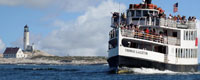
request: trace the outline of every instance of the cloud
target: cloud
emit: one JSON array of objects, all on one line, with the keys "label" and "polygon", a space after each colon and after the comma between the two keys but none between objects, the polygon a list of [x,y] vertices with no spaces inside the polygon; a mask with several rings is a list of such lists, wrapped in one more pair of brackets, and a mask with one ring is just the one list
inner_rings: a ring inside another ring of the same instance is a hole
[{"label": "cloud", "polygon": [[[37,48],[56,55],[60,55],[64,56],[68,55],[75,56],[105,56],[107,55],[108,35],[110,29],[111,31],[110,25],[111,21],[111,12],[117,11],[119,10],[118,3],[116,3],[111,0],[107,0],[102,2],[97,6],[94,6],[87,9],[82,15],[78,17],[76,21],[71,23],[60,20],[56,20],[53,24],[54,26],[58,26],[60,28],[53,31],[48,35],[35,43]],[[121,10],[125,10],[125,5],[121,5]]]},{"label": "cloud", "polygon": [[88,7],[93,6],[97,4],[103,0],[80,0],[82,1],[78,0],[0,0],[0,5],[9,6],[23,6],[31,8],[35,8],[50,9],[63,11],[64,9],[64,11],[75,12],[80,11],[84,11],[88,9]]},{"label": "cloud", "polygon": [[0,53],[2,53],[4,51],[5,47],[5,45],[1,39],[0,40]]},{"label": "cloud", "polygon": [[[38,43],[42,38],[43,37],[39,34],[32,34],[30,31],[30,45],[34,44],[35,46],[35,42]],[[23,47],[23,37],[20,38],[13,42],[11,42],[11,45],[14,47],[19,47],[23,49],[24,45]]]},{"label": "cloud", "polygon": [[48,6],[54,1],[52,0],[0,0],[0,5],[13,6],[23,6],[32,7],[43,8]]}]

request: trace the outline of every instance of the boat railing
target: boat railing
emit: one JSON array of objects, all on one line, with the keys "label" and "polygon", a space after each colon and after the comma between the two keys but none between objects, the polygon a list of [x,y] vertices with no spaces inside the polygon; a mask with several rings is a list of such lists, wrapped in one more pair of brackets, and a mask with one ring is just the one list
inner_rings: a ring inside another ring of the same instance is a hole
[{"label": "boat railing", "polygon": [[177,28],[190,29],[195,29],[196,27],[196,22],[195,21],[191,21],[185,20],[186,21],[180,20],[167,19],[163,18],[152,18],[152,20],[150,20],[144,17],[142,20],[136,20],[132,21],[132,24],[136,25],[147,26],[164,26],[173,28]]},{"label": "boat railing", "polygon": [[174,28],[176,27],[177,22],[173,20],[161,18],[159,20],[159,26],[166,26]]},{"label": "boat railing", "polygon": [[156,35],[150,34],[149,34],[137,31],[131,30],[123,29],[121,30],[122,36],[127,37],[135,38],[139,39],[143,39],[146,40],[160,43],[164,43],[164,37],[162,35],[158,35],[154,34]]},{"label": "boat railing", "polygon": [[132,30],[122,29],[121,32],[122,36],[127,37],[133,38],[146,40],[155,42],[167,44],[174,45],[180,45],[180,39],[176,38],[177,37],[165,36],[157,34],[151,34],[138,31]]},{"label": "boat railing", "polygon": [[196,27],[196,22],[194,21],[190,21],[176,20],[168,19],[160,18],[159,21],[159,26],[165,26],[174,28],[178,28],[191,29],[195,29]]},{"label": "boat railing", "polygon": [[187,24],[188,28],[191,29],[195,29],[196,27],[196,22],[194,21],[188,21]]}]

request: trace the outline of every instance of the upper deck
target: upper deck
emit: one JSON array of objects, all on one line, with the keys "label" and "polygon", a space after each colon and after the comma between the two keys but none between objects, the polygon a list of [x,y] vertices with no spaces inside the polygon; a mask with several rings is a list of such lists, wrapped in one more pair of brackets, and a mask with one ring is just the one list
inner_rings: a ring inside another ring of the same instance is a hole
[{"label": "upper deck", "polygon": [[161,27],[177,29],[196,29],[196,18],[194,17],[188,17],[188,19],[184,16],[176,15],[178,16],[172,16],[171,14],[167,17],[162,8],[158,8],[157,5],[151,4],[130,4],[130,6],[126,13],[127,14],[123,13],[120,16],[120,14],[116,12],[114,13],[112,18],[111,19],[111,27],[116,29],[119,24],[134,25],[144,26],[151,27]]},{"label": "upper deck", "polygon": [[[123,13],[120,16],[120,13],[115,12],[111,20],[111,27],[114,28],[114,32],[113,29],[110,33],[110,36],[115,35],[115,33],[116,29],[121,28],[121,35],[124,37],[135,38],[143,40],[165,44],[179,46],[185,46],[189,45],[184,43],[186,43],[195,44],[197,40],[196,18],[194,17],[189,17],[187,20],[186,16],[182,16],[178,15],[176,16],[172,16],[171,13],[168,17],[164,12],[165,12],[162,8],[158,8],[157,5],[151,4],[130,4],[130,6],[126,13],[127,14]],[[197,45],[193,45],[190,47],[194,47]]]}]

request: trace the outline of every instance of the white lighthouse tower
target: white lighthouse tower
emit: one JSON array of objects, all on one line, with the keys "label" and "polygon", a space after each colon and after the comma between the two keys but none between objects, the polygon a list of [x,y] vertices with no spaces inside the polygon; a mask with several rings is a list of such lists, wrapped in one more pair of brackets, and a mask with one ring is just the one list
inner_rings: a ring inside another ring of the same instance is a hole
[{"label": "white lighthouse tower", "polygon": [[26,51],[29,45],[29,27],[26,25],[24,28],[24,41],[23,39],[24,43],[24,50]]}]

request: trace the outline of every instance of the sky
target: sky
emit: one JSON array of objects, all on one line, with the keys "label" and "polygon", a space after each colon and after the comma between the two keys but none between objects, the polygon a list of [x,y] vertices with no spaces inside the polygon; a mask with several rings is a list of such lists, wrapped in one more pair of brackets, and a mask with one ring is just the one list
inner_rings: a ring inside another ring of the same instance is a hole
[{"label": "sky", "polygon": [[[111,12],[119,11],[122,12],[127,10],[129,4],[138,4],[143,0],[0,0],[0,53],[2,53],[6,47],[19,47],[23,48],[23,29],[26,24],[30,27],[30,42],[35,44],[35,47],[40,50],[42,50],[51,54],[61,56],[107,56],[108,36],[109,30],[111,30],[110,26],[111,22],[110,19],[112,15]],[[198,7],[200,0],[153,0],[153,3],[164,9],[166,14],[170,14],[175,15],[179,14],[187,16],[196,16],[198,20],[200,17],[200,7]],[[177,1],[179,4],[179,10],[177,13],[173,13],[173,6]],[[198,25],[200,26],[199,20]]]}]

